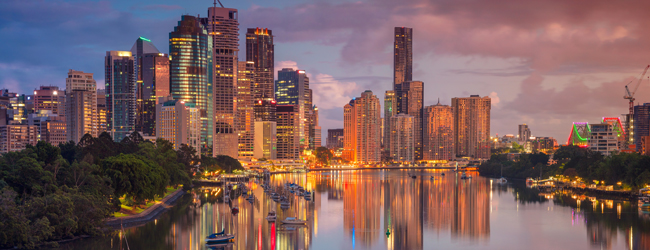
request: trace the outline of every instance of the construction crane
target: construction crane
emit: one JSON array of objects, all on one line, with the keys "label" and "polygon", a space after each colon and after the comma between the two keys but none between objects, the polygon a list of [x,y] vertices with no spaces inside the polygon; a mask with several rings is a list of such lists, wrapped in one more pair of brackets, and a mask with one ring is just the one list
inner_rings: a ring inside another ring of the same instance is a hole
[{"label": "construction crane", "polygon": [[634,96],[639,87],[642,80],[645,75],[650,67],[650,65],[648,65],[644,70],[640,77],[639,78],[637,83],[634,89],[631,93],[628,87],[634,81],[632,81],[625,86],[626,94],[623,99],[629,99],[629,114],[632,115],[633,113],[634,103],[635,99]]},{"label": "construction crane", "polygon": [[633,144],[632,139],[630,137],[632,133],[631,129],[633,125],[634,105],[635,100],[634,96],[639,87],[642,80],[645,75],[650,67],[649,65],[645,67],[643,72],[639,78],[633,91],[631,93],[629,87],[635,80],[630,81],[625,87],[625,94],[624,99],[629,99],[629,112],[626,116],[626,124],[625,131],[626,129],[625,138],[625,142],[624,144],[626,149],[631,149],[634,148],[629,145]]}]

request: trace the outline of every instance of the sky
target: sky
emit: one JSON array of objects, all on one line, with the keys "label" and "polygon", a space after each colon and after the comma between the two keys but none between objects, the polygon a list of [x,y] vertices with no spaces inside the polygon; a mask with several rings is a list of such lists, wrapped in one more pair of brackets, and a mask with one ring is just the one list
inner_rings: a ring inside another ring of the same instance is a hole
[{"label": "sky", "polygon": [[[238,9],[240,26],[240,60],[245,60],[244,36],[246,28],[262,27],[271,29],[274,35],[276,71],[286,66],[306,70],[310,77],[310,86],[314,91],[314,103],[318,106],[324,144],[328,129],[343,127],[343,105],[369,89],[383,101],[384,92],[392,88],[392,52],[394,27],[413,27],[413,79],[425,82],[425,105],[441,104],[450,105],[452,98],[473,95],[492,97],[491,135],[517,134],[517,124],[527,123],[534,136],[552,136],[561,144],[566,143],[572,122],[599,123],[603,117],[619,117],[628,111],[628,101],[623,99],[626,83],[633,89],[645,66],[650,64],[650,34],[645,27],[650,27],[649,1],[618,1],[604,0],[582,1],[550,0],[540,1],[504,0],[373,0],[357,1],[335,0],[221,0],[225,7]],[[0,87],[19,93],[29,93],[43,84],[64,87],[68,69],[94,73],[100,89],[104,82],[104,57],[107,50],[129,50],[139,36],[149,38],[161,52],[168,52],[168,36],[183,14],[206,16],[212,1],[130,0],[100,1],[52,0],[2,0],[0,7]],[[635,96],[637,103],[650,102],[650,83],[646,75]]]}]

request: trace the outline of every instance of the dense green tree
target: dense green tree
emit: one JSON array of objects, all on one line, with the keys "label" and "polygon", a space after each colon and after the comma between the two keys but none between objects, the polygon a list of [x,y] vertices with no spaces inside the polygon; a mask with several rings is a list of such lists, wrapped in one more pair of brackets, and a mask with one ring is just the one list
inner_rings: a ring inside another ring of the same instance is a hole
[{"label": "dense green tree", "polygon": [[124,195],[128,198],[138,203],[153,199],[157,196],[164,195],[169,178],[162,167],[143,157],[129,154],[120,154],[120,155],[107,158],[102,161],[102,166],[104,174],[110,178],[115,196],[120,197]]},{"label": "dense green tree", "polygon": [[155,145],[151,143],[140,143],[138,154],[155,162],[155,163],[163,168],[169,177],[169,185],[189,184],[189,180],[188,174],[185,170],[183,165],[177,161],[177,155],[173,148],[173,146],[170,142],[160,138],[158,138]]},{"label": "dense green tree", "polygon": [[220,167],[222,169],[228,173],[231,173],[236,170],[244,170],[243,166],[241,164],[238,160],[226,155],[219,155],[215,157],[215,159]]},{"label": "dense green tree", "polygon": [[333,156],[331,152],[328,148],[324,147],[318,147],[314,150],[315,158],[316,156],[316,161],[322,165],[323,166],[327,166],[330,164],[330,160],[334,157]]}]

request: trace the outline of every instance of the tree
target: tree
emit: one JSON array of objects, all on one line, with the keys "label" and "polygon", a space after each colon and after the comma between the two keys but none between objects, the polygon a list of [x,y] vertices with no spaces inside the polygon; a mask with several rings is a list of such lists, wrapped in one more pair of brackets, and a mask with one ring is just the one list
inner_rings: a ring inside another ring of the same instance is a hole
[{"label": "tree", "polygon": [[330,160],[334,157],[333,156],[331,152],[328,148],[324,147],[317,147],[314,152],[317,162],[321,164],[320,165],[324,166],[328,166],[330,164]]},{"label": "tree", "polygon": [[177,157],[177,161],[183,165],[185,170],[189,177],[193,172],[193,170],[194,166],[199,164],[199,157],[197,157],[197,151],[192,147],[186,144],[181,144],[180,148],[176,151]]},{"label": "tree", "polygon": [[228,173],[231,173],[236,170],[244,170],[244,169],[239,161],[229,156],[225,155],[218,155],[215,159],[220,167],[222,169]]},{"label": "tree", "polygon": [[184,169],[184,165],[177,161],[177,155],[173,148],[173,146],[170,142],[160,138],[158,138],[155,145],[151,143],[140,143],[138,154],[146,158],[151,160],[163,168],[169,177],[169,185],[189,184],[190,179]]},{"label": "tree", "polygon": [[117,156],[110,157],[102,161],[103,173],[111,179],[111,184],[114,189],[114,193],[115,197],[120,197],[124,195],[139,204],[147,200],[151,200],[158,196],[164,195],[169,178],[163,168],[147,159],[130,154],[121,154]]}]

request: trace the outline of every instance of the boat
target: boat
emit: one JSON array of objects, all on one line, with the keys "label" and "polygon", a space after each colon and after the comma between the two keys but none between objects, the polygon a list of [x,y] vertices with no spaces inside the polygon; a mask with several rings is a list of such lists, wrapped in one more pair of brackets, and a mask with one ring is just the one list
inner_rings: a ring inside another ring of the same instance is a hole
[{"label": "boat", "polygon": [[305,197],[310,196],[311,196],[312,193],[309,191],[305,191],[304,194]]},{"label": "boat", "polygon": [[254,200],[254,196],[252,194],[250,195],[245,199],[250,200]]},{"label": "boat", "polygon": [[507,179],[503,177],[502,177],[496,181],[501,184],[505,184],[507,183]]},{"label": "boat", "polygon": [[228,243],[224,243],[206,244],[206,246],[207,248],[213,250],[228,249],[226,248],[234,244],[234,242],[226,242]]},{"label": "boat", "polygon": [[311,200],[311,196],[306,196],[303,198],[307,201],[310,201]]},{"label": "boat", "polygon": [[471,176],[466,175],[466,174],[464,171],[461,176],[461,179],[471,179]]},{"label": "boat", "polygon": [[430,180],[434,180],[434,177],[432,176],[431,175]]},{"label": "boat", "polygon": [[224,229],[222,232],[218,233],[214,233],[208,236],[207,236],[205,240],[206,244],[212,244],[227,243],[231,240],[235,238],[235,235],[233,234],[226,234]]},{"label": "boat", "polygon": [[275,222],[277,218],[276,213],[275,211],[270,211],[267,216],[266,219],[270,222]]},{"label": "boat", "polygon": [[280,201],[280,205],[284,207],[289,207],[290,205],[289,201],[285,200],[281,200],[283,201]]},{"label": "boat", "polygon": [[236,206],[231,209],[231,210],[233,214],[237,214],[239,211],[239,210],[238,206]]},{"label": "boat", "polygon": [[641,209],[650,209],[650,189],[648,188],[643,188],[639,190],[638,201],[638,207]]},{"label": "boat", "polygon": [[442,174],[441,172],[441,176],[445,176],[445,175],[444,171]]},{"label": "boat", "polygon": [[286,220],[282,220],[282,223],[287,224],[305,224],[307,221],[295,218],[296,217],[288,217],[284,219]]}]

